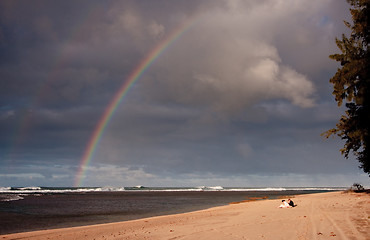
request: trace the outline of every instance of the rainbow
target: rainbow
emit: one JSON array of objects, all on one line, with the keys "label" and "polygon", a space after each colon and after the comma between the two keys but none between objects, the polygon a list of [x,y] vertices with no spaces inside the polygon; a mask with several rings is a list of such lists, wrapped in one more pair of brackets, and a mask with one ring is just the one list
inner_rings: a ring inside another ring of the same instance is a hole
[{"label": "rainbow", "polygon": [[149,53],[137,66],[130,74],[127,79],[116,93],[113,98],[109,104],[106,108],[95,129],[86,147],[80,163],[78,171],[76,175],[74,186],[78,187],[82,185],[86,172],[88,166],[93,156],[97,146],[105,130],[116,110],[123,98],[127,93],[133,85],[144,73],[151,65],[154,61],[160,57],[162,53],[178,39],[197,22],[195,18],[191,18],[177,28],[170,34],[166,37],[152,50]]}]

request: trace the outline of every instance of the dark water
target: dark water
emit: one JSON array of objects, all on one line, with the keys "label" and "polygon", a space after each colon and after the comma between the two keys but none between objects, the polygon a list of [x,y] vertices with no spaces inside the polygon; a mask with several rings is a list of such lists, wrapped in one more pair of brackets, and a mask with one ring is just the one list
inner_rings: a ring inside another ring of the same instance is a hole
[{"label": "dark water", "polygon": [[216,206],[226,205],[232,202],[245,200],[249,198],[255,197],[259,198],[263,197],[274,198],[281,196],[322,192],[326,191],[291,191],[206,191],[198,192],[185,191],[163,192],[147,192],[133,191],[111,192],[98,192],[50,194],[32,194],[21,197],[24,199],[13,201],[0,201],[0,234],[4,234],[37,230],[95,224],[130,220],[154,216],[186,212],[203,209]]}]

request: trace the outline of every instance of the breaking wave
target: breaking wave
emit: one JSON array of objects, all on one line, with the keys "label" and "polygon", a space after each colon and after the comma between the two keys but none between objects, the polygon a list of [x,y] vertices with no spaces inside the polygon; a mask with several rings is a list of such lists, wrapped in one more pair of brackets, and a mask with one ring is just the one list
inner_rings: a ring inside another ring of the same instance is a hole
[{"label": "breaking wave", "polygon": [[209,186],[187,187],[147,187],[140,185],[132,187],[83,187],[79,188],[69,187],[62,188],[54,187],[41,187],[37,186],[25,187],[0,187],[0,201],[11,201],[22,200],[23,196],[37,194],[52,194],[75,193],[100,192],[115,192],[132,191],[155,192],[169,192],[192,191],[241,191],[250,192],[257,191],[261,192],[280,191],[340,191],[345,190],[348,188],[340,187],[277,187],[255,188],[250,187],[246,188],[240,187],[235,187]]}]

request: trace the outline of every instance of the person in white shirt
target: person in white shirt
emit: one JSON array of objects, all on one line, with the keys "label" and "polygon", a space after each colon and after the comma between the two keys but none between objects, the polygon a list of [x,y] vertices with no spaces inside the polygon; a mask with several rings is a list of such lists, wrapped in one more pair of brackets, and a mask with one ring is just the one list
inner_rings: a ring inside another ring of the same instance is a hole
[{"label": "person in white shirt", "polygon": [[284,200],[282,200],[282,204],[278,207],[281,208],[287,208],[292,207]]}]

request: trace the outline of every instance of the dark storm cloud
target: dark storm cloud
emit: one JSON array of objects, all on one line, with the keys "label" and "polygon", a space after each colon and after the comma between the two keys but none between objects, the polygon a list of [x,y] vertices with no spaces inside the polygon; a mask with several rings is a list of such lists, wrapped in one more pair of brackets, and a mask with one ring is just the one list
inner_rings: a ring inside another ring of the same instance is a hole
[{"label": "dark storm cloud", "polygon": [[247,181],[259,184],[285,183],[299,177],[302,185],[326,183],[322,174],[329,173],[334,180],[340,174],[346,183],[347,174],[356,172],[355,162],[341,160],[338,151],[340,143],[323,141],[319,134],[334,125],[341,112],[333,101],[328,81],[338,67],[327,56],[336,51],[334,39],[346,30],[341,19],[348,19],[348,4],[344,1],[282,1],[169,1],[0,1],[0,165],[0,184],[37,185],[47,182],[53,185],[71,185],[82,155],[99,119],[117,91],[135,68],[153,48],[186,21],[195,21],[194,25],[168,48],[146,71],[123,99],[101,138],[87,172],[86,185],[134,185],[146,183],[161,185],[198,184],[216,182],[220,184],[241,185]]},{"label": "dark storm cloud", "polygon": [[[163,115],[156,117],[149,113],[136,113],[135,118],[116,118],[117,123],[112,123],[113,131],[109,132],[101,144],[100,159],[105,157],[105,161],[124,166],[140,166],[149,172],[159,172],[164,170],[181,173],[209,172],[221,174],[237,174],[263,172],[272,172],[283,173],[287,171],[291,172],[308,174],[312,172],[318,173],[345,171],[347,164],[330,157],[322,164],[322,158],[337,153],[338,145],[331,143],[327,143],[319,136],[325,129],[325,124],[331,116],[326,116],[315,111],[302,111],[288,105],[278,107],[271,112],[266,111],[269,120],[261,122],[242,119],[235,119],[228,122],[219,122],[213,118],[196,120],[200,113],[184,115],[179,118],[175,116],[180,112],[166,115],[162,120]],[[334,163],[339,168],[329,168]],[[329,150],[320,147],[326,144]],[[317,119],[310,118],[311,115],[316,115]],[[161,109],[168,111],[172,109]]]}]

